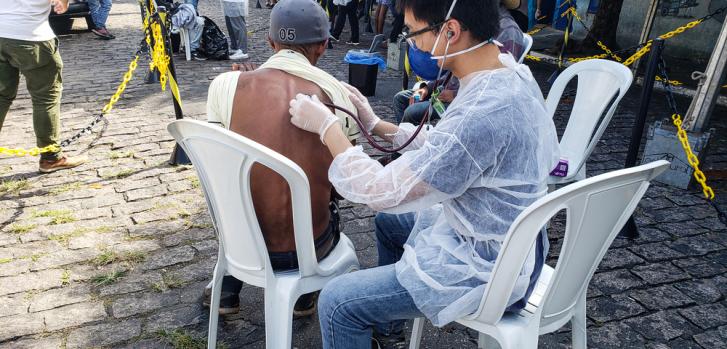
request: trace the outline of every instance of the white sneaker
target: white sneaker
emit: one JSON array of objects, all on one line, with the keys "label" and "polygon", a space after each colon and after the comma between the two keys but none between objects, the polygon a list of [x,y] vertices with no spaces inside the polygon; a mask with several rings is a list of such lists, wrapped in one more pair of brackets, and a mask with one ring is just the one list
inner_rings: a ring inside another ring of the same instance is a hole
[{"label": "white sneaker", "polygon": [[232,54],[228,57],[232,60],[241,60],[248,59],[249,57],[249,55],[245,53],[240,50],[237,50]]}]

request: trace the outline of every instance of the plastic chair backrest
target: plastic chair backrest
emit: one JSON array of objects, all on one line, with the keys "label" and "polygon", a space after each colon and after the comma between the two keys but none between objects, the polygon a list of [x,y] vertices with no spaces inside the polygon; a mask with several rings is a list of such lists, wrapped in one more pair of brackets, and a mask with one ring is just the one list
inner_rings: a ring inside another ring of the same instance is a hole
[{"label": "plastic chair backrest", "polygon": [[541,327],[549,321],[555,321],[569,315],[581,292],[585,292],[592,276],[611,243],[636,207],[649,185],[649,181],[666,169],[669,165],[668,161],[661,160],[637,167],[615,171],[586,179],[559,189],[538,200],[521,213],[513,223],[504,242],[492,273],[492,277],[477,312],[468,318],[492,325],[496,324],[503,314],[519,274],[540,230],[555,215],[565,208],[567,216],[563,246],[551,281],[538,310],[542,316]]},{"label": "plastic chair backrest", "polygon": [[526,33],[523,33],[523,51],[521,55],[518,60],[518,63],[522,63],[530,51],[532,47],[533,43],[533,37]]},{"label": "plastic chair backrest", "polygon": [[177,120],[168,125],[168,130],[185,151],[196,168],[208,205],[230,272],[242,273],[257,279],[258,283],[263,282],[267,274],[272,272],[266,246],[254,209],[250,186],[250,172],[253,165],[258,163],[267,167],[279,174],[288,182],[292,197],[292,209],[296,247],[301,277],[314,275],[318,267],[313,240],[309,182],[304,171],[292,161],[262,145],[240,135],[215,125],[195,120]]},{"label": "plastic chair backrest", "polygon": [[[569,162],[569,174],[577,174],[594,149],[610,121],[618,104],[629,88],[633,79],[631,71],[625,66],[616,62],[598,59],[576,62],[561,73],[553,84],[546,100],[546,110],[553,117],[566,85],[575,77],[578,76],[577,90],[571,113],[564,133],[560,141],[561,157],[567,158]],[[610,103],[610,108],[603,114]]]}]

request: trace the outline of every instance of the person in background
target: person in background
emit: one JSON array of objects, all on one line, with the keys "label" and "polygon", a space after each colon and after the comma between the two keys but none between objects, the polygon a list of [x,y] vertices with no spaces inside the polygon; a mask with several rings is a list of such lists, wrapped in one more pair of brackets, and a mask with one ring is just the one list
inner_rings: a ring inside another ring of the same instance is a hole
[{"label": "person in background", "polygon": [[184,0],[184,3],[191,4],[194,8],[196,11],[198,7],[198,1],[200,0]]},{"label": "person in background", "polygon": [[[388,9],[391,5],[391,0],[376,0],[377,5],[376,16],[375,14],[376,20],[376,26],[375,33],[376,35],[383,34],[385,23],[387,13]],[[387,47],[387,42],[386,41],[382,42],[382,47]]]},{"label": "person in background", "polygon": [[502,4],[506,7],[512,17],[517,24],[521,31],[526,32],[528,31],[528,24],[529,20],[528,13],[528,0],[502,0]]},{"label": "person in background", "polygon": [[4,0],[0,10],[0,130],[11,105],[16,96],[21,73],[25,78],[27,89],[31,97],[33,109],[33,126],[35,133],[37,147],[57,146],[57,152],[48,152],[40,154],[39,170],[42,174],[79,166],[88,160],[84,157],[70,157],[63,154],[59,145],[60,123],[60,106],[62,86],[62,70],[63,64],[58,48],[59,42],[50,26],[48,19],[52,7],[58,15],[66,12],[69,0]]},{"label": "person in background", "polygon": [[107,19],[112,6],[112,0],[88,0],[89,11],[93,22],[95,27],[91,31],[96,35],[102,39],[106,40],[110,40],[116,37],[110,33],[106,27]]},{"label": "person in background", "polygon": [[246,18],[248,15],[248,0],[222,0],[226,26],[230,37],[230,60],[242,60],[250,58],[246,52],[248,51],[247,43],[247,35]]},{"label": "person in background", "polygon": [[355,45],[359,45],[359,25],[357,16],[358,0],[333,0],[333,2],[337,7],[337,18],[330,38],[335,42],[341,41],[339,40],[347,19],[351,28],[351,37],[347,44]]}]

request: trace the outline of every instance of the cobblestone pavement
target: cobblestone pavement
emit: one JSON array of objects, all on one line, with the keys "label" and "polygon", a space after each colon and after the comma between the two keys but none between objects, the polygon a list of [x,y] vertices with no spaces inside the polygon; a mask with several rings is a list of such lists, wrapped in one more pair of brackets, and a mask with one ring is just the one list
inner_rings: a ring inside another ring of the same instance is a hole
[{"label": "cobblestone pavement", "polygon": [[[67,149],[70,154],[85,153],[93,160],[78,169],[40,176],[35,158],[1,158],[0,166],[0,348],[76,348],[99,347],[142,348],[200,347],[206,335],[207,311],[201,305],[202,289],[209,279],[215,262],[217,244],[194,170],[187,166],[173,167],[166,164],[174,143],[165,128],[174,116],[169,93],[142,82],[146,65],[142,65],[99,137],[88,136]],[[634,241],[616,240],[590,284],[588,297],[589,343],[593,348],[727,348],[727,231],[696,191],[685,191],[654,183],[635,214],[642,235]],[[84,126],[97,113],[115,88],[140,38],[138,6],[131,0],[115,1],[108,27],[119,37],[113,41],[99,41],[89,31],[61,37],[61,52],[64,59],[63,134],[65,138]],[[220,339],[227,348],[264,348],[263,296],[261,290],[247,285],[242,292],[242,311],[221,321]],[[637,109],[639,88],[632,88],[588,164],[591,175],[622,167],[634,114]],[[203,119],[208,80],[228,69],[230,62],[185,62],[177,55],[177,68],[187,117]],[[373,267],[376,259],[371,209],[348,203],[343,211],[344,232],[354,241],[363,267]],[[33,146],[31,104],[23,86],[0,137],[2,146]],[[428,325],[422,346],[434,348],[475,348],[476,333],[454,324],[438,330]],[[718,107],[712,124],[720,138],[713,142],[707,168],[722,170],[727,169],[726,109]],[[264,29],[251,36],[251,60],[259,64],[272,53],[263,39],[269,9],[251,9],[250,30]],[[379,92],[372,102],[381,115],[391,115],[390,97],[399,87],[400,75],[392,70],[379,75]],[[294,346],[301,348],[320,348],[320,336],[316,319],[294,320]],[[343,80],[348,75],[341,58],[347,47],[339,45],[322,59],[321,66]],[[542,348],[570,347],[568,328],[540,338]],[[563,219],[553,222],[549,263],[554,263],[561,245]],[[217,1],[201,1],[201,12],[223,25]],[[650,117],[667,118],[663,95],[656,95]],[[542,86],[553,68],[534,64],[533,69]],[[569,108],[567,101],[555,116],[560,132],[564,128]],[[727,194],[724,180],[712,182],[723,205]],[[371,41],[371,34],[363,34],[364,43]],[[683,109],[689,101],[679,99]]]}]

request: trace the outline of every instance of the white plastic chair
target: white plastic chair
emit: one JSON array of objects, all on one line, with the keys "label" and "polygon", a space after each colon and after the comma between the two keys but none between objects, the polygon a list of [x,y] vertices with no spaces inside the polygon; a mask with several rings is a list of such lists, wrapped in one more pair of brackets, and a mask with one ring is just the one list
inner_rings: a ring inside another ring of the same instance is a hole
[{"label": "white plastic chair", "polygon": [[522,63],[527,55],[530,51],[532,47],[533,44],[533,40],[532,36],[526,33],[523,33],[523,42],[524,46],[523,51],[521,55],[518,60],[518,63]]},{"label": "white plastic chair", "polygon": [[[216,341],[219,303],[223,276],[227,273],[244,282],[264,289],[265,301],[266,348],[291,348],[292,332],[292,309],[299,296],[319,290],[330,280],[336,276],[358,269],[359,265],[352,242],[342,233],[337,245],[325,259],[317,261],[313,238],[309,183],[304,171],[294,162],[256,142],[217,126],[194,120],[180,120],[170,123],[168,130],[185,151],[196,168],[206,199],[219,242],[218,260],[214,271],[208,339],[208,348],[216,348]],[[299,269],[286,272],[274,272],[271,266],[265,242],[254,210],[250,187],[250,170],[256,162],[280,174],[288,183],[291,190],[295,240]]]},{"label": "white plastic chair", "polygon": [[[568,172],[565,177],[550,176],[548,184],[552,186],[556,184],[566,183],[586,179],[586,161],[595,148],[611,119],[619,103],[631,85],[633,78],[631,71],[625,66],[617,62],[598,59],[577,62],[564,70],[553,83],[545,103],[547,112],[553,117],[566,85],[577,75],[578,79],[576,95],[565,131],[560,141],[561,157],[567,159],[569,164]],[[612,100],[610,107],[606,110]]]},{"label": "white plastic chair", "polygon": [[191,61],[191,44],[188,30],[185,28],[179,28],[180,38],[182,42],[183,44],[184,42],[185,53],[185,57],[187,61]]},{"label": "white plastic chair", "polygon": [[[568,322],[572,325],[572,348],[586,348],[586,296],[588,283],[608,248],[635,208],[649,186],[649,182],[669,166],[667,161],[661,160],[641,166],[607,173],[572,184],[551,193],[535,202],[518,216],[510,228],[501,249],[478,310],[473,314],[456,321],[479,332],[479,348],[501,347],[505,349],[514,348],[537,348],[539,335],[556,331]],[[537,284],[528,301],[528,307],[516,314],[503,314],[519,273],[540,230],[553,216],[564,209],[567,215],[567,223],[560,255],[555,269],[545,265]],[[410,349],[419,348],[424,321],[419,317],[414,323]]]}]

